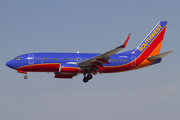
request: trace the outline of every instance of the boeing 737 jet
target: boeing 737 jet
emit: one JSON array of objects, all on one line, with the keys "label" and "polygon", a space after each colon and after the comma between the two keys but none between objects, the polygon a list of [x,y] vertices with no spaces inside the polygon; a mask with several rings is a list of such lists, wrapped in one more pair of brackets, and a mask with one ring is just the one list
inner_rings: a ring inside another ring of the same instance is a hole
[{"label": "boeing 737 jet", "polygon": [[121,45],[109,51],[102,54],[92,53],[31,53],[20,55],[14,58],[14,59],[7,62],[6,65],[11,68],[17,70],[18,73],[22,73],[25,74],[24,79],[28,79],[27,72],[53,72],[54,74],[54,78],[73,78],[73,77],[78,75],[79,74],[83,74],[83,80],[85,83],[92,79],[93,75],[105,73],[111,73],[127,71],[133,70],[141,68],[155,64],[160,63],[163,57],[169,54],[174,51],[170,51],[163,53],[159,54],[160,52],[161,46],[167,25],[167,21],[160,21],[145,38],[140,44],[137,48],[122,53],[116,54],[117,52],[126,47],[127,44],[130,37],[130,33],[124,40]]}]

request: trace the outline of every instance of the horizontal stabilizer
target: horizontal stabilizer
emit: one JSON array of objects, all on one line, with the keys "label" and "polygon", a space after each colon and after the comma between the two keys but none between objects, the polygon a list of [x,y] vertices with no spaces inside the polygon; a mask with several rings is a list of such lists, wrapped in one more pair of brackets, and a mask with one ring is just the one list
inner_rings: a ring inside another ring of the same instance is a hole
[{"label": "horizontal stabilizer", "polygon": [[147,58],[147,60],[153,60],[160,59],[173,52],[174,51],[169,51],[158,55],[152,56]]}]

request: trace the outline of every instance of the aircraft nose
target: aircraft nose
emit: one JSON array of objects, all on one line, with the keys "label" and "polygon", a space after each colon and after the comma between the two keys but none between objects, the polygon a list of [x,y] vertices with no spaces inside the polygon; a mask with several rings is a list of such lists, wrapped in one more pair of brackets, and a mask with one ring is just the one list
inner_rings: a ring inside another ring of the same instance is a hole
[{"label": "aircraft nose", "polygon": [[10,67],[10,62],[9,60],[6,64],[6,66]]},{"label": "aircraft nose", "polygon": [[6,64],[6,66],[10,67],[11,68],[15,68],[13,66],[13,62],[12,61],[8,61]]}]

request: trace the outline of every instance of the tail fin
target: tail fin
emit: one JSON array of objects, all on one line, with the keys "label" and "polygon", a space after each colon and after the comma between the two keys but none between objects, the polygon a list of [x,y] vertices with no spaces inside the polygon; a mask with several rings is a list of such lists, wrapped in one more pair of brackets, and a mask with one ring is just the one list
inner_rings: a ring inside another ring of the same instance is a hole
[{"label": "tail fin", "polygon": [[148,56],[151,56],[158,55],[160,51],[161,47],[161,46],[163,39],[167,24],[167,21],[160,21],[152,30],[142,42],[135,50],[136,54],[140,55],[140,54],[144,53]]}]

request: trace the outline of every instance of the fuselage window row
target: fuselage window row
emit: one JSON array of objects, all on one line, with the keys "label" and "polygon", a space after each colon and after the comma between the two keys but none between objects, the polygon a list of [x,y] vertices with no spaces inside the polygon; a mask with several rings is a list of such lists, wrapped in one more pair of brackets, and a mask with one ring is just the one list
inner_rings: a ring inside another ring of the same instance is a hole
[{"label": "fuselage window row", "polygon": [[[55,60],[53,61],[58,60],[56,61],[60,60],[59,61],[61,60],[62,62],[63,58],[36,58],[36,60]],[[128,62],[128,60],[126,59],[111,59],[108,61],[117,62]],[[88,60],[86,59],[80,59],[70,58],[66,58],[66,61],[75,61],[79,60],[83,61],[84,60]]]},{"label": "fuselage window row", "polygon": [[63,60],[63,58],[36,58],[36,60]]},{"label": "fuselage window row", "polygon": [[111,59],[108,61],[117,62],[128,62],[128,60],[126,59]]}]

